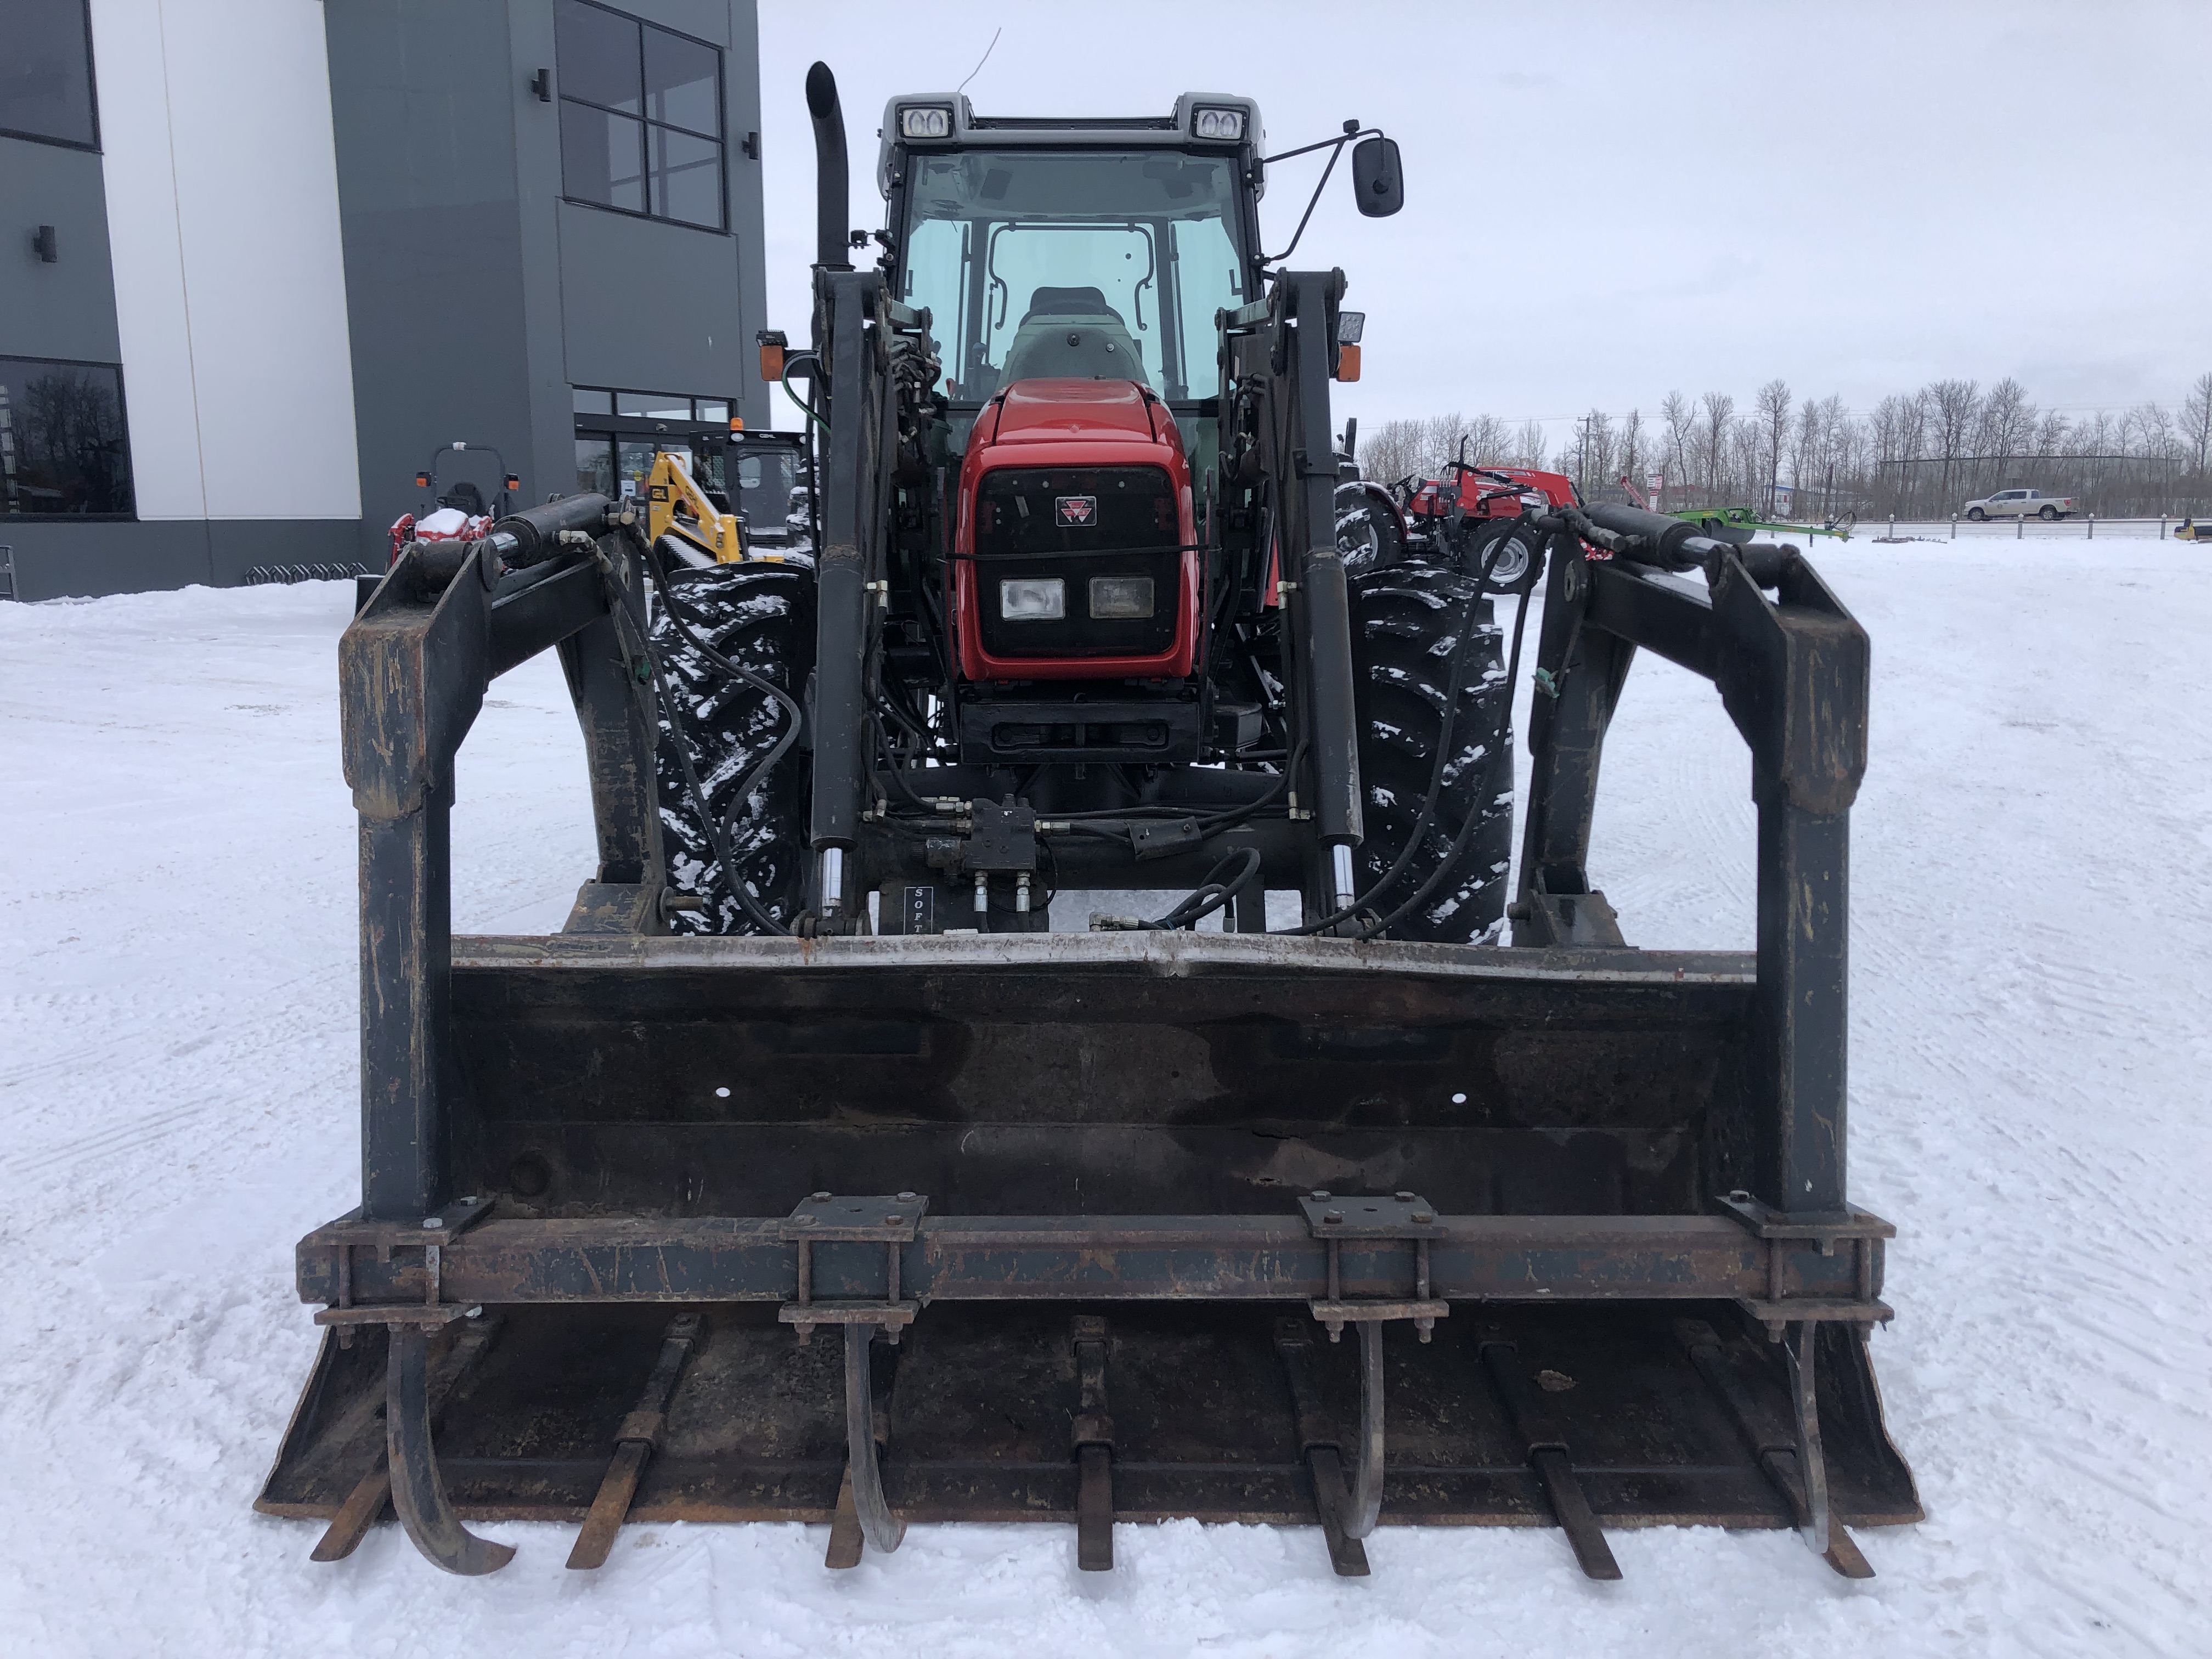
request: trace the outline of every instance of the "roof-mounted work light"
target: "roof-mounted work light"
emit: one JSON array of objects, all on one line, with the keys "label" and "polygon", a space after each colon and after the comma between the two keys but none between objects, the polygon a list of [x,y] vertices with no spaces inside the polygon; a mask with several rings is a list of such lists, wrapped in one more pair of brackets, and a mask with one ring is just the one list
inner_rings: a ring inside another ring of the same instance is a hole
[{"label": "roof-mounted work light", "polygon": [[900,129],[902,136],[908,139],[945,139],[952,135],[952,111],[950,107],[937,106],[914,106],[902,108],[900,113]]},{"label": "roof-mounted work light", "polygon": [[1229,142],[1241,141],[1244,137],[1246,112],[1240,109],[1201,107],[1193,111],[1193,135],[1199,139]]}]

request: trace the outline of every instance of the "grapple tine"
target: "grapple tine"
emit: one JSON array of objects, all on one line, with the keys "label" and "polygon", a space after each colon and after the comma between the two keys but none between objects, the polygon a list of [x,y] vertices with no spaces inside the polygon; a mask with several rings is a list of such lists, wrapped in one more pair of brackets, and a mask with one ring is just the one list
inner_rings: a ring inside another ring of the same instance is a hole
[{"label": "grapple tine", "polygon": [[478,1537],[465,1529],[447,1497],[436,1462],[428,1394],[428,1351],[430,1332],[419,1323],[394,1323],[390,1328],[386,1420],[392,1500],[407,1534],[423,1555],[441,1569],[462,1576],[481,1576],[500,1570],[514,1558],[514,1547]]},{"label": "grapple tine", "polygon": [[1785,1331],[1783,1341],[1796,1432],[1796,1473],[1802,1494],[1799,1530],[1810,1547],[1840,1574],[1851,1578],[1872,1578],[1874,1571],[1832,1512],[1819,1422],[1817,1392],[1817,1358],[1820,1324],[1810,1320],[1792,1322]]},{"label": "grapple tine", "polygon": [[[391,1495],[390,1463],[386,1453],[380,1449],[371,1467],[349,1493],[310,1555],[310,1560],[327,1564],[348,1558],[379,1520]],[[433,1434],[441,1427],[447,1404],[470,1371],[485,1354],[500,1328],[501,1320],[495,1314],[465,1322],[441,1363],[434,1367],[430,1382],[430,1413]],[[380,1398],[374,1402],[374,1410],[381,1415],[385,1402]],[[341,1327],[338,1334],[343,1339],[349,1333]]]},{"label": "grapple tine", "polygon": [[1342,1523],[1344,1531],[1350,1539],[1364,1540],[1376,1525],[1382,1504],[1385,1462],[1384,1392],[1382,1366],[1382,1321],[1361,1321],[1358,1326],[1360,1341],[1360,1416],[1354,1476]]},{"label": "grapple tine", "polygon": [[856,1322],[843,1324],[848,1465],[854,1514],[866,1546],[886,1553],[897,1550],[903,1538],[905,1525],[892,1513],[883,1492],[873,1425],[873,1407],[870,1373],[870,1346],[875,1326]]}]

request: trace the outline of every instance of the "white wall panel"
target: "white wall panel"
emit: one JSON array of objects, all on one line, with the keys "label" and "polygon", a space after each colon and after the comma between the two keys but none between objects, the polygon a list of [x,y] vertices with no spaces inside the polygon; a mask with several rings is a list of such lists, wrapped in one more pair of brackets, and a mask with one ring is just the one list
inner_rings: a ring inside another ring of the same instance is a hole
[{"label": "white wall panel", "polygon": [[[142,516],[234,519],[356,518],[360,506],[350,367],[322,8],[317,0],[93,0],[94,30],[118,312]],[[198,477],[185,489],[179,457]]]},{"label": "white wall panel", "polygon": [[94,0],[92,22],[106,198],[137,514],[142,520],[207,518],[182,260],[168,138],[169,121],[158,0]]}]

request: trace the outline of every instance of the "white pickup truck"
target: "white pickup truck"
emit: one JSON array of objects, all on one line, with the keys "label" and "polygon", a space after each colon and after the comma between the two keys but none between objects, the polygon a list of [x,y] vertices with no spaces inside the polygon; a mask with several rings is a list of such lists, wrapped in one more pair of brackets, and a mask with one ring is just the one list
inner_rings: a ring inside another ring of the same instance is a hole
[{"label": "white pickup truck", "polygon": [[2033,489],[2012,489],[1996,492],[1990,497],[1966,502],[1963,509],[1964,517],[1977,522],[1996,518],[2035,516],[2045,520],[2063,520],[2077,511],[2073,497],[2051,497]]}]

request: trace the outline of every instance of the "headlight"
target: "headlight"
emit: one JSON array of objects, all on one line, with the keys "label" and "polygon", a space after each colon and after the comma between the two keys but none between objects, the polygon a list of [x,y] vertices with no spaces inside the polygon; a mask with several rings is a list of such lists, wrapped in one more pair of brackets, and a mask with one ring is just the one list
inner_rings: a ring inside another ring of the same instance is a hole
[{"label": "headlight", "polygon": [[1200,139],[1222,141],[1240,141],[1244,136],[1245,112],[1235,109],[1199,108],[1194,112],[1194,136]]},{"label": "headlight", "polygon": [[1359,344],[1364,332],[1364,313],[1357,311],[1340,311],[1336,340],[1340,344]]},{"label": "headlight", "polygon": [[908,139],[945,139],[951,135],[952,111],[945,106],[908,106],[901,111],[900,124],[902,135]]},{"label": "headlight", "polygon": [[1091,578],[1089,584],[1089,613],[1093,619],[1150,618],[1154,613],[1154,580],[1149,577],[1103,576]]},{"label": "headlight", "polygon": [[1001,619],[1008,622],[1029,620],[1062,620],[1065,616],[1065,581],[1059,578],[1044,579],[1006,579],[1000,581]]}]

